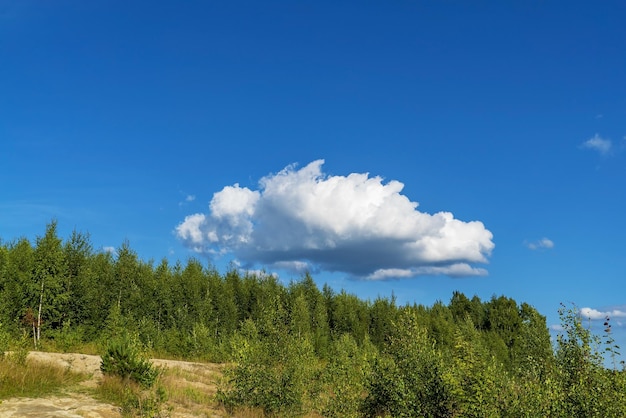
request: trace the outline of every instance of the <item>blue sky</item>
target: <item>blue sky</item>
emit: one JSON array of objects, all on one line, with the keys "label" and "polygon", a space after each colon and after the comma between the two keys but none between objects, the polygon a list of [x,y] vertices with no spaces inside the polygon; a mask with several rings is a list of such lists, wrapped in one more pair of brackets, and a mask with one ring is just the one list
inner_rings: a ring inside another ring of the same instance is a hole
[{"label": "blue sky", "polygon": [[616,334],[626,348],[625,250],[626,150],[626,7],[622,2],[421,2],[270,2],[54,1],[0,0],[0,235],[5,242],[23,236],[34,240],[54,217],[63,237],[75,228],[89,233],[96,249],[117,248],[126,239],[143,260],[202,258],[222,269],[233,259],[244,268],[275,272],[284,281],[300,277],[303,267],[313,271],[316,280],[370,299],[395,293],[400,303],[448,301],[454,289],[486,299],[501,294],[535,305],[555,326],[559,304],[574,302],[595,318],[611,311]]}]

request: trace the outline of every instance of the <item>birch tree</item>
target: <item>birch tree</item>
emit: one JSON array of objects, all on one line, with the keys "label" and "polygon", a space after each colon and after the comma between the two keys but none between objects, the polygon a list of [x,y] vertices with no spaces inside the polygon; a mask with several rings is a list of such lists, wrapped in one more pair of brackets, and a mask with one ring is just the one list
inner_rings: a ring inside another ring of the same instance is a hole
[{"label": "birch tree", "polygon": [[57,235],[57,223],[54,219],[46,228],[44,236],[37,238],[34,254],[34,282],[38,288],[38,303],[36,323],[36,346],[40,343],[42,323],[44,319],[53,327],[59,327],[62,323],[63,317],[67,315],[66,309],[69,296],[63,285],[67,269],[61,240]]}]

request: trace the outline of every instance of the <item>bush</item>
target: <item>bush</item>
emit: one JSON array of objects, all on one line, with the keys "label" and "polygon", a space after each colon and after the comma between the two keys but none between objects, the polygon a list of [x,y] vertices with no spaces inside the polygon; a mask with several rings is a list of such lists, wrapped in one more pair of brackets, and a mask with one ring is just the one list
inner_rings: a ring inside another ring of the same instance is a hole
[{"label": "bush", "polygon": [[71,327],[69,321],[64,321],[61,329],[52,331],[51,334],[54,340],[54,349],[62,351],[64,353],[72,352],[81,349],[84,339],[84,327],[80,326],[76,327]]},{"label": "bush", "polygon": [[310,400],[316,397],[315,388],[317,362],[311,342],[306,338],[287,334],[280,336],[274,334],[274,338],[262,337],[252,321],[248,320],[243,323],[241,331],[232,337],[234,364],[225,370],[226,380],[218,392],[218,400],[227,408],[232,410],[240,406],[259,408],[268,414],[279,414],[283,416],[299,415],[310,406]]},{"label": "bush", "polygon": [[137,342],[127,335],[123,335],[117,339],[112,340],[108,346],[103,356],[100,369],[106,375],[118,376],[125,381],[132,381],[137,383],[143,387],[148,388],[154,384],[159,375],[159,370],[147,359],[142,355]]},{"label": "bush", "polygon": [[375,360],[368,384],[369,393],[364,402],[363,413],[368,416],[436,417],[444,417],[453,416],[451,387],[443,380],[444,363],[441,353],[435,349],[433,341],[428,337],[427,332],[419,323],[415,313],[408,311],[402,313],[397,324],[394,324],[389,343]]},{"label": "bush", "polygon": [[8,331],[7,331],[2,323],[0,323],[0,358],[3,358],[5,354],[9,349],[10,339],[10,335]]},{"label": "bush", "polygon": [[97,391],[97,396],[108,403],[114,404],[119,406],[123,417],[151,417],[153,418],[169,416],[168,408],[163,408],[168,396],[165,391],[161,386],[150,389],[142,389],[141,386],[131,381],[125,381],[118,376],[105,376]]},{"label": "bush", "polygon": [[360,415],[366,392],[366,384],[371,374],[371,366],[377,354],[376,348],[367,339],[360,348],[353,337],[348,334],[344,334],[332,343],[330,359],[323,371],[324,392],[327,399],[321,398],[320,409],[324,417],[356,417]]}]

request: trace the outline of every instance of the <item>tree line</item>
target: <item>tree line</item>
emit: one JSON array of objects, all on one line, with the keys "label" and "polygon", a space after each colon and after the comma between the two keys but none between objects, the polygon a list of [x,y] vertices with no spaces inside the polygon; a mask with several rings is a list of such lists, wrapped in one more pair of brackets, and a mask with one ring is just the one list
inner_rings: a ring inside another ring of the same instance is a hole
[{"label": "tree line", "polygon": [[485,301],[455,291],[447,305],[440,301],[431,306],[397,304],[394,297],[364,300],[343,291],[336,292],[325,284],[320,290],[309,273],[285,285],[271,275],[243,273],[233,267],[222,273],[192,257],[184,263],[142,261],[125,241],[115,253],[94,250],[88,234],[74,231],[65,241],[58,236],[56,220],[51,222],[33,244],[25,238],[0,243],[0,331],[33,347],[68,351],[95,347],[96,352],[113,339],[130,334],[151,355],[228,363],[226,378],[217,396],[227,408],[252,407],[277,415],[298,415],[312,412],[327,416],[423,416],[442,417],[465,416],[626,416],[626,379],[623,369],[604,367],[604,355],[619,355],[608,325],[604,337],[593,336],[582,324],[575,307],[561,307],[563,334],[553,343],[544,317],[530,305],[499,295]]}]

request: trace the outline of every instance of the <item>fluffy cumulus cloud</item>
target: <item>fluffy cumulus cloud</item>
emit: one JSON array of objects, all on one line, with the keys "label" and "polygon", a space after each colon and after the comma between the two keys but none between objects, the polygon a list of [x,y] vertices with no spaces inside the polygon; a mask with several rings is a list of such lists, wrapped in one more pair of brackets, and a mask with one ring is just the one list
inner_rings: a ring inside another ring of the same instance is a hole
[{"label": "fluffy cumulus cloud", "polygon": [[258,191],[234,184],[215,193],[210,203],[208,213],[188,215],[176,228],[175,233],[186,246],[197,252],[210,255],[232,254],[250,267],[257,265],[301,271],[306,269],[344,272],[356,277],[375,280],[430,275],[469,276],[486,275],[486,270],[475,265],[486,263],[494,247],[492,233],[479,221],[466,222],[456,219],[449,211],[430,214],[418,211],[417,205],[401,193],[404,185],[397,181],[383,182],[382,178],[364,173],[353,173],[346,176],[327,176],[322,171],[323,160],[317,160],[299,169],[293,165],[260,180]]},{"label": "fluffy cumulus cloud", "polygon": [[555,246],[553,241],[545,237],[541,239],[536,241],[530,242],[526,242],[526,246],[530,249],[532,250],[545,249],[551,249]]},{"label": "fluffy cumulus cloud", "polygon": [[607,317],[611,318],[626,318],[626,310],[622,309],[612,309],[604,311],[600,311],[589,307],[584,307],[580,309],[580,314],[583,318],[587,318],[593,320],[603,320]]},{"label": "fluffy cumulus cloud", "polygon": [[608,139],[604,139],[597,134],[595,136],[582,143],[581,147],[583,148],[590,149],[596,151],[602,155],[609,155],[612,150],[612,141]]}]

